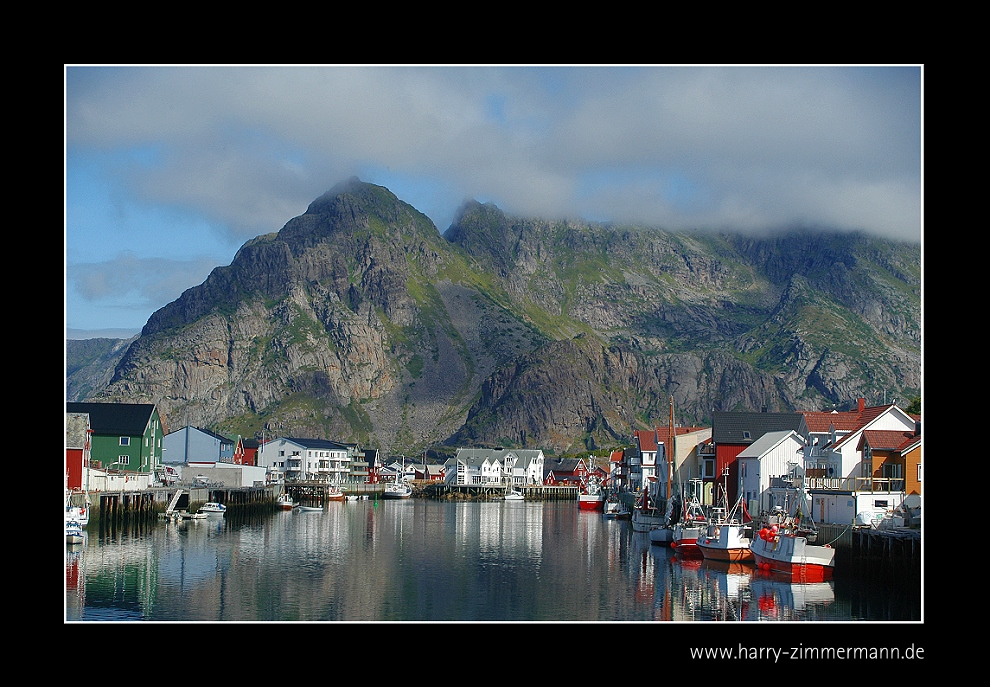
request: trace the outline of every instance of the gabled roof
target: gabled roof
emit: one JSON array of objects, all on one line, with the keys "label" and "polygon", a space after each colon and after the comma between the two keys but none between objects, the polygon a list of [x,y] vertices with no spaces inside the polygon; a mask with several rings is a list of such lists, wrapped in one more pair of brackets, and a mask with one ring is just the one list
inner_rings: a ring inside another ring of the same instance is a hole
[{"label": "gabled roof", "polygon": [[[638,443],[640,452],[653,451],[658,451],[659,445],[665,443],[669,435],[669,425],[655,427],[655,430],[640,430],[634,431],[634,436]],[[675,437],[703,430],[708,428],[691,426],[676,426],[675,423],[674,432]]]},{"label": "gabled roof", "polygon": [[299,445],[307,449],[318,450],[318,449],[333,450],[346,450],[352,448],[354,444],[347,444],[328,440],[308,438],[288,437],[283,437],[283,439]]},{"label": "gabled roof", "polygon": [[738,454],[738,458],[758,458],[768,453],[789,437],[793,435],[800,445],[804,443],[802,438],[793,430],[767,432],[745,449]]},{"label": "gabled roof", "polygon": [[728,412],[715,412],[713,416],[712,439],[716,444],[751,444],[768,432],[774,432],[790,430],[798,432],[803,417],[802,413]]},{"label": "gabled roof", "polygon": [[527,466],[541,455],[542,451],[538,449],[505,449],[477,448],[458,448],[455,459],[469,465],[479,465],[487,461],[494,463],[504,464],[510,453],[520,460],[517,466]]},{"label": "gabled roof", "polygon": [[151,421],[156,409],[155,404],[93,403],[66,403],[66,413],[89,413],[91,429],[95,435],[142,436]]},{"label": "gabled roof", "polygon": [[890,405],[864,408],[860,415],[860,422],[850,433],[836,440],[833,448],[838,447],[851,441],[855,438],[858,444],[861,437],[856,434],[861,430],[867,431],[867,426],[878,418],[888,413],[892,413],[896,412],[911,420],[911,416],[894,404]]},{"label": "gabled roof", "polygon": [[878,450],[900,451],[916,441],[920,440],[920,436],[913,431],[881,430],[865,430],[856,448],[861,451],[865,442],[873,449]]},{"label": "gabled roof", "polygon": [[838,412],[816,411],[808,411],[803,413],[809,431],[815,433],[824,433],[833,428],[838,431],[849,432],[859,426],[861,413],[857,411]]}]

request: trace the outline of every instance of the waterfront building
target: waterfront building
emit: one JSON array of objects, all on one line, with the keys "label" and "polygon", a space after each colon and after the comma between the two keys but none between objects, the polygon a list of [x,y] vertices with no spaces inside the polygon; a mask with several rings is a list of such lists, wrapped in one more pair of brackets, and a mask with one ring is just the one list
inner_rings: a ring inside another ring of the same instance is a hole
[{"label": "waterfront building", "polygon": [[[135,482],[149,482],[162,465],[164,430],[155,404],[103,403],[66,403],[67,418],[87,414],[89,419],[89,469],[100,471],[100,476],[105,482],[107,471],[122,475],[125,479],[134,478]],[[91,474],[89,488],[98,488],[94,485]]]},{"label": "waterfront building", "polygon": [[444,465],[444,482],[448,484],[463,485],[508,484],[518,486],[542,483],[545,459],[542,449],[505,449],[459,448],[455,456],[447,460]]}]

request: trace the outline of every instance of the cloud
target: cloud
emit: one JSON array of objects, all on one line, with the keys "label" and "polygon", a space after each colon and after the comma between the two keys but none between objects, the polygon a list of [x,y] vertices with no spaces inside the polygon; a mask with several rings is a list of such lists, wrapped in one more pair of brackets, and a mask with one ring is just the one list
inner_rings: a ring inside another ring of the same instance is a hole
[{"label": "cloud", "polygon": [[[141,256],[141,270],[156,264],[151,256],[191,263],[175,272],[175,280],[204,274],[204,263],[227,264],[240,244],[258,234],[276,231],[334,184],[355,175],[386,187],[433,219],[443,232],[465,199],[493,202],[511,214],[650,224],[671,228],[765,229],[798,224],[864,231],[902,240],[921,240],[922,74],[921,67],[414,67],[394,66],[68,67],[66,73],[67,236],[73,288],[78,298],[127,289],[135,303],[178,288],[155,269],[127,277],[99,268],[126,269],[125,250]],[[149,224],[111,219],[100,223],[76,189],[81,179],[102,184],[125,217],[157,217]],[[141,233],[166,234],[169,216],[196,228],[181,230],[182,238],[154,248],[135,247]],[[122,254],[120,260],[79,254],[91,226],[101,236],[90,244]],[[210,248],[196,248],[200,238],[213,242]]]}]

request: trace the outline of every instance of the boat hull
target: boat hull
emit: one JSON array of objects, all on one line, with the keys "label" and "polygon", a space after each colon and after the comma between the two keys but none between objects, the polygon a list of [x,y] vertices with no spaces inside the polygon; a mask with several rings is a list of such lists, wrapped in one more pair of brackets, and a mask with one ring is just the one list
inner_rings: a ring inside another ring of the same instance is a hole
[{"label": "boat hull", "polygon": [[735,523],[712,524],[708,532],[697,539],[697,546],[705,559],[728,562],[753,562],[754,558],[751,548],[751,540],[747,534],[752,530],[743,525]]},{"label": "boat hull", "polygon": [[756,538],[751,545],[751,550],[757,565],[762,569],[790,576],[792,581],[809,582],[818,582],[831,580],[833,575],[835,550],[827,545],[820,546],[808,544],[805,538],[794,535],[784,534],[769,540]]},{"label": "boat hull", "polygon": [[749,562],[754,562],[754,556],[750,548],[746,547],[742,548],[724,548],[716,546],[712,546],[699,541],[697,546],[705,560],[710,560],[726,562],[736,562],[740,563]]},{"label": "boat hull", "polygon": [[645,510],[638,507],[634,509],[631,517],[633,530],[639,532],[648,532],[663,525],[664,521],[664,517],[660,512],[655,509]]},{"label": "boat hull", "polygon": [[686,556],[702,556],[697,544],[698,538],[703,535],[704,531],[703,527],[691,525],[678,525],[674,528],[672,539],[670,546],[679,553]]},{"label": "boat hull", "polygon": [[649,535],[651,544],[663,546],[671,546],[673,539],[673,530],[667,526],[661,525],[649,530]]},{"label": "boat hull", "polygon": [[579,510],[592,511],[603,511],[604,509],[605,500],[603,496],[583,495],[579,495]]}]

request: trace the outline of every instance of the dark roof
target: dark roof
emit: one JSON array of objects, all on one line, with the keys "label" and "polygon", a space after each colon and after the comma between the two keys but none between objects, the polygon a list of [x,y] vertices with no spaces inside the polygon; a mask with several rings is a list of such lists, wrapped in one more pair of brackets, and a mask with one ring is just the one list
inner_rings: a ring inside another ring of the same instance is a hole
[{"label": "dark roof", "polygon": [[792,430],[799,432],[803,415],[799,413],[730,412],[715,412],[713,416],[712,431],[712,441],[716,444],[749,444],[757,440],[767,432]]},{"label": "dark roof", "polygon": [[151,421],[156,408],[155,404],[97,403],[66,403],[66,412],[77,413],[87,413],[90,417],[90,425],[94,434],[99,435],[142,436]]},{"label": "dark roof", "polygon": [[348,444],[329,440],[309,438],[288,437],[284,437],[285,440],[293,442],[303,446],[309,449],[329,449],[333,450],[348,449],[354,448],[356,444]]}]

